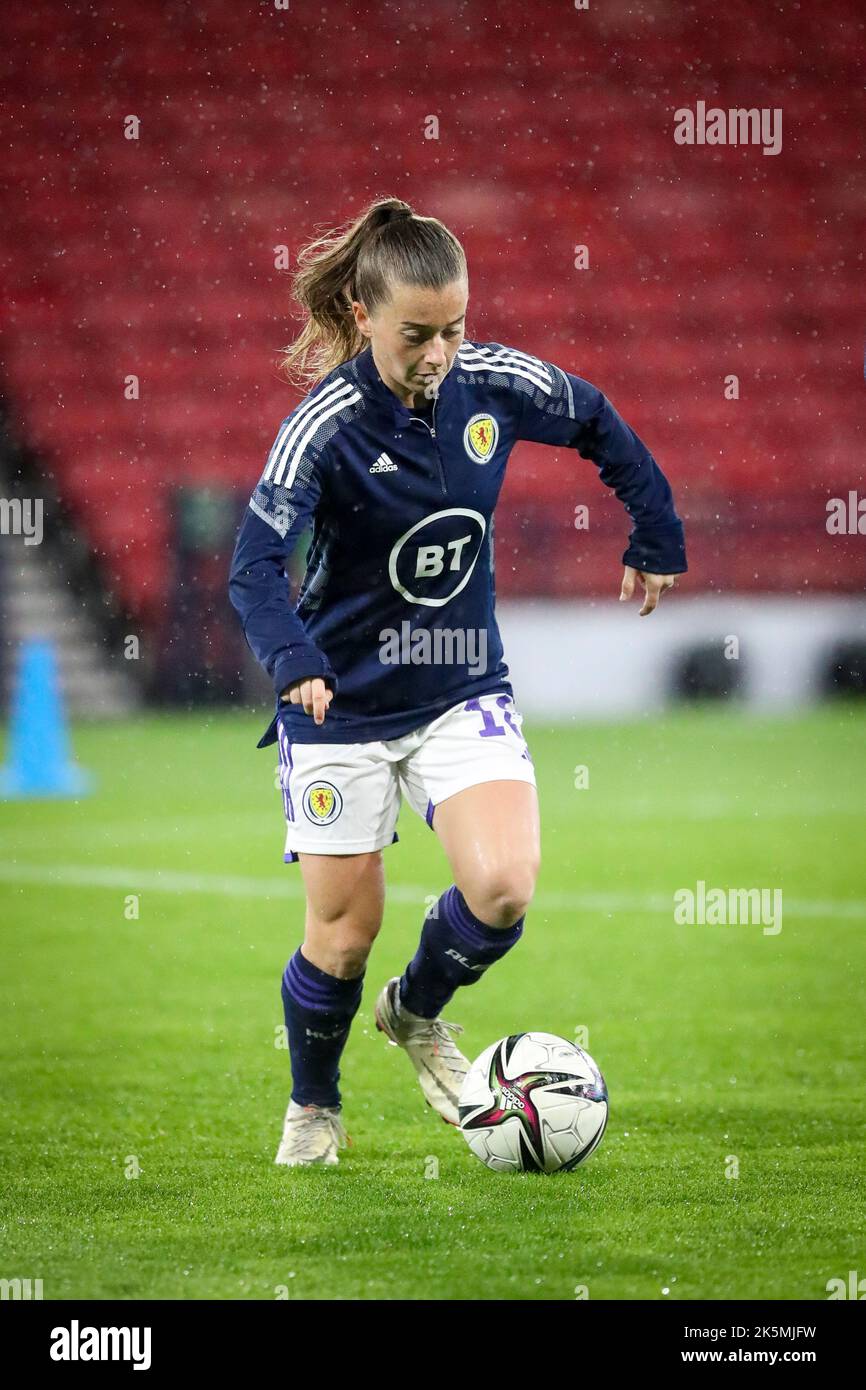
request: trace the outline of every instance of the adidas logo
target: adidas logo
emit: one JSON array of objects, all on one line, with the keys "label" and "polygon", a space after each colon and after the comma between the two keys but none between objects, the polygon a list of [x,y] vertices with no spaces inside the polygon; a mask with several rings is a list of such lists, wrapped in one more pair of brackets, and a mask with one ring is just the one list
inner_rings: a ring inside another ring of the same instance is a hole
[{"label": "adidas logo", "polygon": [[398,465],[391,460],[386,453],[383,452],[369,469],[369,473],[384,473],[398,470]]},{"label": "adidas logo", "polygon": [[502,1109],[515,1109],[526,1110],[525,1102],[518,1092],[503,1084],[500,1091],[500,1105]]}]

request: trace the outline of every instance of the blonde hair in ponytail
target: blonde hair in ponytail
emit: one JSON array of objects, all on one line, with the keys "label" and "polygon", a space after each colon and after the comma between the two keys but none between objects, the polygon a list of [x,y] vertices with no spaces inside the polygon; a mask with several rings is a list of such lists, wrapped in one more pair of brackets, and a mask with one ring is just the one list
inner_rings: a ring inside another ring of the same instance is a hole
[{"label": "blonde hair in ponytail", "polygon": [[395,197],[374,200],[360,217],[316,238],[301,249],[292,283],[292,295],[306,316],[306,323],[295,341],[285,348],[280,367],[285,376],[296,385],[309,387],[360,352],[368,342],[355,323],[350,301],[361,301],[369,312],[390,298],[391,285],[400,283],[436,289],[468,277],[465,254],[459,241],[437,218],[416,216],[409,204]]}]

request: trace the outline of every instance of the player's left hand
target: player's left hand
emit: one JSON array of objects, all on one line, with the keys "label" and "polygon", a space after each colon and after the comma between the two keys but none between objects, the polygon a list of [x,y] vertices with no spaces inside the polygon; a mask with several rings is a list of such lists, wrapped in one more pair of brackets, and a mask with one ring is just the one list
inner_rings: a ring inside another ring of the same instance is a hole
[{"label": "player's left hand", "polygon": [[645,597],[639,616],[646,616],[656,609],[661,594],[674,586],[675,575],[654,574],[640,571],[625,565],[619,601],[628,601],[633,597],[636,579],[639,580],[645,592]]}]

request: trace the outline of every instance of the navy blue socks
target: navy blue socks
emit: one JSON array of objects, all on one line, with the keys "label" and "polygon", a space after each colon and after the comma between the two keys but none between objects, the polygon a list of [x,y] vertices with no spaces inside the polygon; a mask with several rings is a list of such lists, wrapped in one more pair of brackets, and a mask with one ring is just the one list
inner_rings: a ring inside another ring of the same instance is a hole
[{"label": "navy blue socks", "polygon": [[[299,947],[287,964],[281,989],[293,1077],[292,1099],[299,1105],[340,1106],[339,1063],[353,1019],[361,1002],[364,975],[351,979],[339,979],[324,972],[303,956]],[[503,957],[521,938],[525,917],[504,929],[489,926],[472,913],[459,889],[453,884],[426,915],[418,948],[399,983],[400,1001],[408,1011],[425,1018],[436,1018],[459,987],[474,984],[491,964]]]},{"label": "navy blue socks", "polygon": [[426,916],[418,949],[400,981],[400,1002],[411,1012],[426,1018],[435,1018],[450,1000],[458,987],[473,984],[488,967],[507,953],[521,937],[525,918],[521,918],[508,928],[496,928],[484,923],[472,913],[459,889],[453,884],[439,899]]},{"label": "navy blue socks", "polygon": [[364,975],[351,979],[339,979],[321,970],[305,958],[299,948],[290,960],[283,975],[281,992],[290,1053],[293,1082],[292,1099],[300,1105],[335,1106],[340,1105],[339,1078],[339,1061],[348,1036],[352,1020],[360,1005]]}]

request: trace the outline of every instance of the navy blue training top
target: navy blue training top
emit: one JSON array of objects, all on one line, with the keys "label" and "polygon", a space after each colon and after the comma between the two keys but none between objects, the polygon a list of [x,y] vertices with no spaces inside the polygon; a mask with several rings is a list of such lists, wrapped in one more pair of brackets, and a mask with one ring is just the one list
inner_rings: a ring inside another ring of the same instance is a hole
[{"label": "navy blue training top", "polygon": [[[395,738],[418,728],[460,701],[495,691],[512,693],[495,616],[494,511],[512,448],[519,439],[574,449],[597,465],[601,479],[624,504],[634,524],[622,562],[654,574],[687,570],[683,531],[667,481],[648,450],[596,387],[551,363],[497,343],[463,342],[429,409],[410,409],[384,384],[368,347],[324,378],[282,422],[240,526],[228,586],[249,646],[274,681],[277,711],[257,746],[274,744],[278,719],[292,742],[341,743]],[[319,675],[335,692],[323,724],[278,697],[290,683]],[[301,533],[312,522],[313,533],[296,605],[291,602],[285,563]]]}]

